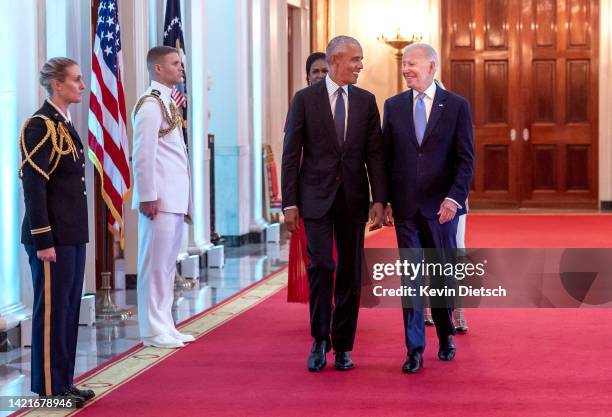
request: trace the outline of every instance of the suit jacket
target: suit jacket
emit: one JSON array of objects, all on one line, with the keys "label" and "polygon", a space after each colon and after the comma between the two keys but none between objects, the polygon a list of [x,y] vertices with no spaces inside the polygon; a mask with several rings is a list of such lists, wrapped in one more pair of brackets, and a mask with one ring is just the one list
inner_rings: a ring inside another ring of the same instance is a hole
[{"label": "suit jacket", "polygon": [[[187,150],[181,134],[181,128],[177,126],[163,137],[159,137],[160,130],[169,127],[162,114],[162,109],[158,101],[152,97],[148,97],[134,116],[134,134],[132,160],[134,179],[134,191],[132,199],[132,208],[138,210],[140,202],[146,202],[159,200],[159,211],[171,213],[191,215],[192,211],[190,180],[190,168]],[[170,112],[171,95],[171,89],[154,81],[144,95],[151,95],[153,91],[160,96],[168,112]]]},{"label": "suit jacket", "polygon": [[316,219],[325,215],[331,207],[340,184],[344,186],[350,218],[357,222],[367,222],[370,199],[369,184],[374,202],[384,203],[387,199],[385,175],[384,154],[381,137],[380,118],[374,95],[365,90],[350,85],[348,89],[348,116],[345,140],[342,146],[338,143],[326,83],[324,80],[295,93],[288,116],[283,149],[281,179],[283,208],[290,206],[298,206],[302,217]]},{"label": "suit jacket", "polygon": [[413,91],[410,90],[387,99],[384,106],[383,137],[385,146],[386,164],[390,200],[395,218],[406,219],[416,214],[419,209],[426,218],[436,218],[441,204],[446,197],[450,197],[462,206],[457,215],[465,214],[466,201],[472,180],[474,159],[472,125],[468,102],[463,97],[437,87],[430,115],[421,145],[419,147],[415,133],[413,110]]},{"label": "suit jacket", "polygon": [[[23,132],[23,141],[20,145],[22,161],[26,160],[23,146],[31,157],[31,162],[25,162],[21,171],[23,186],[25,209],[25,216],[22,224],[21,243],[35,246],[38,251],[58,245],[75,245],[87,243],[89,238],[88,227],[88,214],[85,178],[85,157],[83,145],[76,131],[52,105],[45,101],[44,105],[34,114],[47,117],[53,124],[53,129],[56,133],[58,146],[60,146],[59,133],[60,125],[68,132],[74,151],[61,156],[58,160],[50,137],[36,150],[37,145],[42,141],[48,131],[45,121],[37,116],[29,119],[27,128]],[[64,142],[61,149],[66,152],[68,143]]]}]

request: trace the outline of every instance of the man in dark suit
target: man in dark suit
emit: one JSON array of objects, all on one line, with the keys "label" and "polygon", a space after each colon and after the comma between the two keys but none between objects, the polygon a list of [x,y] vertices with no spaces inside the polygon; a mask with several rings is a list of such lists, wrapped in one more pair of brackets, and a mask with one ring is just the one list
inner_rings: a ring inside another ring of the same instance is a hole
[{"label": "man in dark suit", "polygon": [[[362,67],[362,48],[356,39],[346,36],[338,36],[330,41],[326,51],[329,73],[325,79],[296,93],[289,112],[284,142],[282,162],[282,193],[285,222],[289,231],[295,232],[302,215],[308,243],[311,336],[315,339],[307,363],[309,371],[317,372],[326,366],[326,354],[333,344],[335,352],[335,368],[341,371],[354,368],[349,352],[353,349],[359,307],[365,224],[368,218],[370,186],[374,203],[370,219],[374,227],[381,227],[383,219],[383,204],[387,199],[384,161],[379,114],[374,95],[354,86]],[[334,261],[332,245],[336,242],[337,265]]]},{"label": "man in dark suit", "polygon": [[[469,105],[464,98],[436,86],[434,76],[439,64],[437,53],[429,44],[417,43],[406,48],[403,57],[403,74],[410,89],[387,100],[384,107],[383,135],[385,147],[389,197],[390,202],[385,209],[385,222],[395,224],[399,248],[434,248],[434,257],[425,260],[445,263],[454,261],[454,253],[457,246],[456,237],[458,216],[465,213],[465,203],[470,187],[473,171],[473,150],[472,127]],[[411,308],[405,307],[403,313],[408,356],[402,368],[404,372],[413,373],[421,370],[425,345],[425,335],[422,305],[417,301]],[[445,304],[431,310],[439,340],[438,358],[447,362],[454,358],[456,349],[453,340],[455,330],[452,321],[452,305]],[[429,277],[433,281],[442,277]]]}]

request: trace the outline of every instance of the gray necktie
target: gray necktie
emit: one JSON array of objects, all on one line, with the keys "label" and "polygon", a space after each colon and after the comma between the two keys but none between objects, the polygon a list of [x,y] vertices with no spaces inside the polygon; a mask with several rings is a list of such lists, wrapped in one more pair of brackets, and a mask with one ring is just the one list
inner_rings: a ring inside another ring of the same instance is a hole
[{"label": "gray necktie", "polygon": [[415,107],[414,116],[414,120],[415,132],[418,143],[420,146],[422,143],[427,124],[426,108],[425,106],[424,99],[425,93],[420,93],[417,97],[417,102]]}]

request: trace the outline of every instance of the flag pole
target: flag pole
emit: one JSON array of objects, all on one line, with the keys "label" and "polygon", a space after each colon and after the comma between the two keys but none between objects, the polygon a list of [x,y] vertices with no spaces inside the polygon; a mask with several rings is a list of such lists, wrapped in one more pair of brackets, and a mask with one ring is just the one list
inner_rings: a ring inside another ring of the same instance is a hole
[{"label": "flag pole", "polygon": [[101,320],[114,321],[121,321],[128,320],[131,316],[131,311],[119,307],[112,301],[111,294],[111,282],[110,284],[111,272],[108,265],[114,266],[113,257],[111,257],[109,252],[110,236],[108,225],[108,210],[104,201],[102,213],[103,229],[102,227],[103,239],[102,258],[103,272],[101,272],[102,284],[101,283],[102,296],[99,301],[96,311],[96,318]]},{"label": "flag pole", "polygon": [[[115,321],[123,321],[131,318],[131,311],[120,308],[113,303],[111,296],[111,277],[112,273],[110,269],[114,267],[114,258],[109,250],[109,246],[112,242],[109,235],[108,212],[107,202],[102,197],[104,190],[104,177],[100,175],[100,179],[93,182],[96,189],[96,194],[95,204],[99,209],[101,204],[102,227],[101,228],[102,238],[101,269],[100,273],[101,277],[101,284],[100,289],[102,292],[100,298],[96,297],[96,318],[100,320]],[[95,52],[97,26],[101,5],[99,0],[92,1],[92,59]],[[103,161],[98,161],[98,165],[93,168],[96,170],[101,168],[100,163]]]},{"label": "flag pole", "polygon": [[[170,0],[166,2],[166,6],[163,31],[164,35],[163,44],[177,49],[183,65],[184,78],[179,90],[173,90],[172,99],[180,110],[184,121],[184,125],[180,127],[187,151],[189,154],[189,142],[187,126],[187,111],[186,107],[187,103],[187,93],[186,89],[187,83],[187,78],[185,64],[185,53],[184,40],[182,30],[182,20],[180,8],[180,2]],[[175,293],[175,304],[179,296],[181,291],[195,288],[196,284],[194,280],[187,280],[176,270],[174,285]]]}]

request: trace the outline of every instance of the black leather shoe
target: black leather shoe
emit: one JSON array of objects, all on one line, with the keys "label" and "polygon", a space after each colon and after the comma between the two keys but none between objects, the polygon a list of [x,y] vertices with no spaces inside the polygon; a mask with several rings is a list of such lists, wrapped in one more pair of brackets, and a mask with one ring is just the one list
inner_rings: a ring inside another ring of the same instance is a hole
[{"label": "black leather shoe", "polygon": [[327,341],[314,341],[313,345],[307,362],[308,370],[312,372],[317,372],[325,368],[326,364],[326,354],[329,350],[328,343]]},{"label": "black leather shoe", "polygon": [[334,367],[338,370],[349,370],[354,368],[354,364],[349,354],[349,352],[345,351],[335,351],[335,362]]},{"label": "black leather shoe", "polygon": [[457,333],[466,334],[468,331],[468,326],[466,325],[455,325],[455,331],[456,329]]},{"label": "black leather shoe", "polygon": [[450,335],[439,339],[439,347],[438,356],[440,360],[447,361],[451,361],[455,357],[456,349],[455,345],[453,341],[453,337],[454,336]]},{"label": "black leather shoe", "polygon": [[423,358],[422,353],[418,351],[415,351],[409,354],[408,354],[407,358],[402,367],[402,373],[415,373],[419,371],[423,366]]},{"label": "black leather shoe", "polygon": [[83,407],[85,403],[85,399],[79,395],[75,395],[74,393],[69,390],[65,392],[60,394],[56,394],[52,396],[42,396],[41,394],[40,398],[57,398],[64,397],[67,399],[71,399],[72,401],[72,408],[79,408],[79,409]]},{"label": "black leather shoe", "polygon": [[82,390],[77,388],[74,384],[69,388],[69,392],[73,393],[74,395],[82,397],[85,401],[88,401],[95,397],[95,393],[93,390],[87,389]]}]

